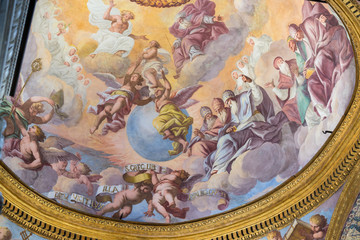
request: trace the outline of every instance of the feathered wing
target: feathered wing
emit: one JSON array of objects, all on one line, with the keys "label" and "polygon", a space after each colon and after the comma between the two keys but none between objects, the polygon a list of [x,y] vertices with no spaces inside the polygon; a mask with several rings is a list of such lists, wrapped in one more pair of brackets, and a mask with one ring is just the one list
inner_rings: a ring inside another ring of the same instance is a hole
[{"label": "feathered wing", "polygon": [[[107,20],[106,21],[103,17],[106,11],[109,7],[109,6],[104,4],[102,0],[89,0],[87,4],[88,8],[90,12],[89,19],[89,23],[95,26],[99,27],[99,29],[109,29],[111,26],[111,21]],[[112,8],[110,15],[120,15],[120,11],[116,8]]]},{"label": "feathered wing", "polygon": [[67,139],[59,137],[53,136],[49,136],[45,141],[44,143],[40,142],[40,147],[45,148],[51,148],[62,149],[66,147],[70,146],[74,144],[75,143]]},{"label": "feathered wing", "polygon": [[179,108],[186,108],[192,106],[192,105],[197,103],[197,101],[195,100],[190,99],[195,92],[200,88],[203,86],[201,85],[193,85],[195,86],[190,86],[182,89],[177,92],[175,96],[171,99]]},{"label": "feathered wing", "polygon": [[80,161],[80,160],[76,155],[58,148],[52,147],[48,148],[44,148],[40,146],[39,151],[40,149],[40,153],[44,162],[51,164],[56,163],[60,161],[69,161],[73,160],[76,161]]},{"label": "feathered wing", "polygon": [[102,81],[109,87],[116,89],[119,89],[122,85],[118,82],[117,81],[115,76],[109,73],[105,73],[95,72],[97,73],[93,73],[93,75]]}]

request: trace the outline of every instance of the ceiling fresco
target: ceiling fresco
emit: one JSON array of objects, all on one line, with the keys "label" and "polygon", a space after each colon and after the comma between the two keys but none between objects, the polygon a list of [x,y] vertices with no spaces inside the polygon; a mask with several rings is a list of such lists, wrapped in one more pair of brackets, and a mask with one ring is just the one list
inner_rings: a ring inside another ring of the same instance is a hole
[{"label": "ceiling fresco", "polygon": [[26,184],[42,195],[60,204],[86,213],[130,222],[171,224],[199,219],[228,211],[260,198],[295,175],[310,162],[334,131],[345,113],[354,92],[356,69],[352,45],[343,23],[329,5],[312,1],[248,0],[225,1],[221,0],[171,1],[159,1],[158,9],[123,0],[99,0],[73,1],[39,0],[36,4],[15,94],[1,100],[0,115],[5,124],[1,138],[3,162]]}]

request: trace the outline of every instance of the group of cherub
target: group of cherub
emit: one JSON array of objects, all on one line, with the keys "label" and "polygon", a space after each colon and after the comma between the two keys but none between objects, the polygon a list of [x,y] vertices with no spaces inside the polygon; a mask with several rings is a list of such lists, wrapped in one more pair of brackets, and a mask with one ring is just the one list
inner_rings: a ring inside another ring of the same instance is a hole
[{"label": "group of cherub", "polygon": [[[90,175],[91,169],[84,163],[80,162],[82,156],[78,153],[74,154],[62,149],[74,144],[72,141],[63,138],[52,136],[46,138],[44,132],[38,125],[47,123],[51,120],[54,114],[54,101],[48,98],[35,96],[30,98],[22,104],[18,103],[14,99],[10,100],[4,99],[0,104],[0,117],[6,121],[6,127],[3,133],[5,138],[2,151],[3,157],[17,157],[22,160],[19,164],[22,168],[37,171],[42,169],[46,165],[50,166],[60,176],[64,176],[68,178],[77,179],[79,183],[87,185],[87,194],[92,195],[93,191],[93,187],[91,183],[100,179],[101,175]],[[46,102],[53,107],[49,113],[41,117],[37,115],[44,112],[44,106],[42,102]],[[70,171],[65,170],[70,160]],[[30,124],[38,124],[32,126],[27,129]]]},{"label": "group of cherub", "polygon": [[[140,203],[144,200],[146,200],[148,204],[148,211],[143,214],[149,217],[154,216],[153,212],[154,208],[164,217],[167,223],[170,223],[170,214],[179,218],[185,218],[189,208],[178,208],[175,201],[177,197],[182,194],[181,188],[189,177],[189,173],[184,170],[174,170],[169,174],[163,175],[159,180],[157,173],[150,169],[146,174],[151,174],[151,179],[135,183],[133,189],[127,189],[117,193],[114,198],[113,202],[106,205],[96,214],[103,215],[109,212],[118,211],[111,217],[121,219],[127,217],[132,211],[132,206]],[[179,197],[180,200],[184,200],[184,198]]]}]

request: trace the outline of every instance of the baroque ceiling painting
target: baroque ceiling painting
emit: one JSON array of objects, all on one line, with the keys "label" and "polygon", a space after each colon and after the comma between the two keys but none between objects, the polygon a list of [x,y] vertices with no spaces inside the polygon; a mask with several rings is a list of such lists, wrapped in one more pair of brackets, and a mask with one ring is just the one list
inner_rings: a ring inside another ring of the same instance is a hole
[{"label": "baroque ceiling painting", "polygon": [[[263,198],[291,180],[306,169],[334,134],[349,108],[356,88],[356,68],[355,53],[350,35],[344,23],[331,5],[320,1],[296,0],[283,1],[279,0],[87,0],[79,1],[57,0],[38,0],[33,14],[14,94],[0,99],[0,114],[3,124],[1,139],[3,163],[26,185],[52,202],[69,209],[98,218],[140,224],[176,225],[223,214]],[[340,190],[317,210],[293,222],[285,230],[270,233],[269,239],[295,239],[296,234],[307,239],[324,239]],[[347,226],[347,236],[357,230]],[[351,224],[356,221],[358,212],[354,212]]]}]

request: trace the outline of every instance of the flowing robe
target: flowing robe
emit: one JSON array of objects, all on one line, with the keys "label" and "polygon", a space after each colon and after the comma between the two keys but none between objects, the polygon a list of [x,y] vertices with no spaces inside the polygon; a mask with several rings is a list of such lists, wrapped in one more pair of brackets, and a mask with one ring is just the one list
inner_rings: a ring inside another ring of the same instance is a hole
[{"label": "flowing robe", "polygon": [[125,104],[118,112],[114,113],[111,117],[107,117],[107,122],[103,127],[102,132],[103,136],[107,134],[109,130],[113,132],[116,132],[125,127],[126,124],[125,120],[125,116],[129,114],[131,110],[132,105],[135,98],[140,98],[138,93],[135,94],[130,91],[126,90],[120,90],[109,87],[106,91],[97,93],[100,99],[99,103],[95,106],[89,106],[88,111],[90,113],[97,115],[104,110],[105,106],[109,104],[114,104],[118,98],[125,98]]},{"label": "flowing robe", "polygon": [[[174,103],[169,103],[161,107],[159,114],[153,121],[153,125],[162,136],[165,130],[170,130],[175,137],[179,137],[185,140],[190,126],[193,122],[193,118],[187,116],[183,113],[181,111]],[[170,156],[179,154],[182,150],[182,145],[175,141],[172,143],[173,149],[168,151]]]},{"label": "flowing robe", "polygon": [[198,136],[194,137],[190,142],[189,147],[192,153],[192,155],[197,156],[205,157],[207,156],[216,149],[219,129],[223,127],[224,125],[215,115],[216,119],[212,126],[207,125],[205,118],[203,124],[200,130],[205,136],[203,139]]},{"label": "flowing robe", "polygon": [[198,47],[200,51],[204,51],[205,47],[209,42],[218,38],[222,34],[228,33],[228,30],[224,23],[220,22],[215,22],[207,24],[203,21],[206,16],[215,16],[215,3],[211,1],[207,0],[198,0],[193,4],[187,4],[180,13],[190,18],[190,26],[186,28],[181,28],[180,23],[176,21],[169,29],[170,33],[175,37],[181,41],[180,46],[176,48],[173,54],[174,63],[179,74],[186,60],[190,59],[189,51],[192,46]]},{"label": "flowing robe", "polygon": [[9,117],[9,115],[11,120],[13,123],[14,129],[14,133],[5,137],[2,152],[3,157],[8,157],[6,156],[14,157],[18,157],[22,159],[24,159],[23,155],[22,155],[20,150],[21,132],[15,121],[15,117],[14,114],[18,114],[17,115],[25,128],[26,129],[27,129],[29,124],[27,120],[22,114],[19,110],[15,110],[15,112],[10,116],[11,111],[13,104],[9,101],[5,99],[0,103],[0,117],[2,118]]},{"label": "flowing robe", "polygon": [[303,119],[300,116],[299,110],[297,102],[297,86],[296,88],[297,82],[296,77],[292,69],[297,67],[295,58],[285,62],[289,65],[289,67],[291,72],[291,76],[286,75],[279,71],[279,78],[277,87],[274,88],[273,91],[274,92],[282,110],[285,114],[289,120],[301,125],[305,118],[305,114],[308,106],[310,102],[303,108],[300,109],[304,110],[302,112]]},{"label": "flowing robe", "polygon": [[[332,91],[341,75],[348,67],[353,57],[353,52],[352,47],[348,39],[344,28],[340,26],[334,16],[329,13],[324,7],[319,6],[319,3],[312,6],[310,2],[306,1],[305,0],[303,8],[303,23],[299,25],[309,43],[313,55],[305,62],[305,69],[314,68],[316,72],[312,74],[308,80],[308,87],[312,102],[316,105],[320,104],[331,112],[331,97]],[[317,19],[322,15],[326,16],[327,20],[325,26]]]},{"label": "flowing robe", "polygon": [[[130,21],[128,22],[129,26],[124,32],[120,33],[110,31],[109,29],[111,26],[111,21],[107,20],[103,18],[105,12],[108,10],[109,6],[104,4],[101,0],[88,0],[87,6],[90,12],[89,19],[89,23],[99,28],[98,32],[90,36],[95,40],[98,41],[99,44],[96,50],[92,54],[97,54],[103,52],[114,54],[119,51],[125,51],[121,56],[123,57],[127,57],[131,51],[134,45],[134,39],[128,36],[132,33],[132,24]],[[120,11],[116,8],[112,8],[110,14],[113,15],[121,15]]]},{"label": "flowing robe", "polygon": [[284,123],[289,122],[285,114],[281,111],[274,116],[274,111],[272,103],[269,97],[263,89],[261,88],[263,92],[263,102],[259,105],[255,107],[251,99],[251,91],[244,92],[236,96],[236,101],[238,105],[238,114],[237,119],[240,119],[240,124],[246,121],[254,115],[256,115],[256,110],[260,112],[264,117],[266,121],[251,121],[240,129],[237,129],[237,131],[226,134],[226,128],[239,125],[239,123],[229,122],[231,123],[225,125],[219,132],[219,140],[217,144],[217,150],[211,153],[204,161],[204,166],[206,174],[203,180],[207,180],[211,177],[211,172],[215,170],[219,173],[227,171],[230,172],[232,163],[236,158],[246,151],[256,149],[266,142],[278,143],[281,139],[281,130]]}]

